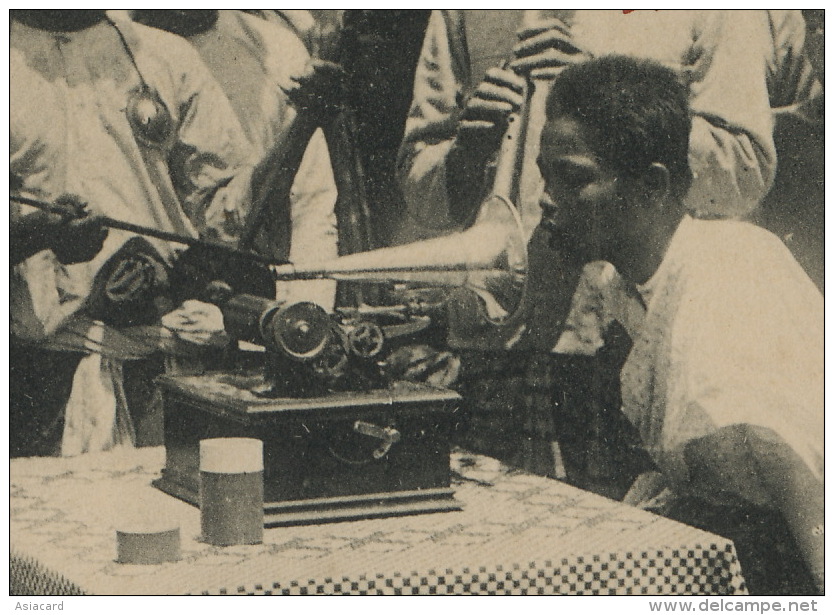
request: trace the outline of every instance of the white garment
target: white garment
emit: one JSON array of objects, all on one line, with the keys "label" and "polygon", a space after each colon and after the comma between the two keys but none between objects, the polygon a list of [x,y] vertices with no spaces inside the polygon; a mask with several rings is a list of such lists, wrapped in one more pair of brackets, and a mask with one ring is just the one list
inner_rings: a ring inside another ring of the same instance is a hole
[{"label": "white garment", "polygon": [[775,109],[794,107],[822,94],[822,87],[805,52],[806,23],[800,10],[780,10],[772,9],[766,11],[768,19],[772,41],[771,53],[767,55],[767,66],[768,88],[771,107]]},{"label": "white garment", "polygon": [[[578,45],[595,55],[620,54],[655,60],[676,70],[689,88],[694,120],[690,142],[690,162],[695,178],[686,203],[692,211],[728,216],[743,215],[754,209],[773,181],[776,159],[772,136],[772,122],[766,84],[766,59],[774,53],[765,11],[636,11],[625,15],[621,10],[553,11],[570,24],[571,33]],[[430,20],[415,77],[413,100],[398,161],[398,172],[406,201],[408,218],[403,241],[449,231],[446,159],[453,143],[457,121],[467,97],[479,82],[487,59],[494,55],[486,47],[499,51],[510,48],[515,40],[492,42],[495,31],[486,19],[479,33],[469,22],[474,11],[434,11]],[[519,206],[527,229],[534,228],[540,215],[539,201],[542,187],[541,179],[523,179]],[[537,175],[535,160],[543,118],[536,112],[528,128],[528,142],[534,145],[526,154],[524,166]],[[513,16],[501,14],[501,22],[510,23]],[[523,11],[516,11],[516,25],[521,21]],[[494,58],[493,67],[501,64],[504,58]],[[540,89],[540,99],[547,93]]]},{"label": "white garment", "polygon": [[[216,25],[208,31],[188,38],[227,96],[258,158],[264,158],[273,147],[285,139],[298,114],[280,88],[290,86],[290,76],[301,74],[310,56],[302,41],[291,26],[279,19],[269,21],[235,10],[219,10]],[[291,220],[291,236],[289,260],[295,263],[318,262],[338,256],[338,237],[334,207],[337,195],[329,154],[323,133],[319,128],[311,139],[294,180],[290,194]],[[331,281],[279,282],[276,287],[278,301],[313,301],[330,311],[334,308],[336,283]],[[264,224],[277,235],[286,231],[282,228],[270,229],[271,220],[265,219]],[[273,216],[278,225],[280,216]]]},{"label": "white garment", "polygon": [[[248,202],[252,167],[251,152],[227,99],[190,46],[178,37],[120,19],[118,29],[107,20],[76,32],[48,32],[12,20],[10,35],[10,171],[23,179],[23,192],[48,201],[68,192],[81,196],[94,210],[119,220],[193,236],[211,231],[207,220],[224,220]],[[95,273],[132,235],[112,229],[101,252],[89,262],[63,266],[49,250],[40,252],[13,269],[11,277],[11,330],[16,337],[52,347],[91,353],[80,362],[67,408],[64,455],[104,449],[132,439],[121,383],[121,361],[154,351],[160,331],[145,331],[135,340],[77,313],[87,299]],[[126,115],[130,96],[143,82],[157,93],[170,114],[173,129],[164,142],[153,147],[137,141]],[[172,256],[173,244],[151,240],[164,258]],[[12,208],[12,215],[26,215],[25,208]]]},{"label": "white garment", "polygon": [[[763,229],[744,222],[695,220],[687,216],[681,223],[657,272],[641,290],[648,306],[645,321],[622,372],[622,410],[638,429],[644,444],[670,483],[684,486],[688,478],[682,451],[688,442],[736,424],[770,429],[795,452],[819,481],[823,477],[824,314],[822,296],[780,240]],[[757,468],[736,467],[733,473],[739,483],[756,480]]]},{"label": "white garment", "polygon": [[61,445],[61,455],[65,457],[74,456],[85,453],[109,450],[120,444],[131,443],[135,440],[134,428],[127,406],[123,385],[122,362],[106,358],[99,354],[94,353],[81,358],[74,376],[72,387],[73,391],[83,393],[71,395],[66,405],[63,435]]},{"label": "white garment", "polygon": [[[95,210],[116,219],[193,236],[206,230],[206,219],[223,218],[210,212],[235,210],[250,197],[251,152],[229,103],[192,48],[179,37],[127,22],[120,22],[120,28],[139,68],[135,67],[115,27],[106,21],[76,32],[54,33],[29,27],[12,19],[10,37],[10,171],[23,179],[23,192],[50,201],[65,193],[77,194]],[[101,251],[91,262],[62,266],[48,250],[35,255],[16,268],[11,278],[11,332],[22,339],[43,340],[51,335],[84,304],[95,274],[132,234],[112,230]],[[140,70],[143,81],[156,90],[172,116],[174,132],[161,148],[139,145],[125,116],[130,93],[140,85]],[[173,244],[151,240],[165,258],[172,254]],[[13,209],[13,216],[27,213],[20,209]]]}]

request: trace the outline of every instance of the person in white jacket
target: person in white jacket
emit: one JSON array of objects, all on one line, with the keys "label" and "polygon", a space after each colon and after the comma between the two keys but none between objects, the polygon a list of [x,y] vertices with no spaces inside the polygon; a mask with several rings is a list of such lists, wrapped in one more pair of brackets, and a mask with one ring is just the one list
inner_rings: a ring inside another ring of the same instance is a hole
[{"label": "person in white jacket", "polygon": [[[256,152],[246,138],[233,107],[193,47],[179,37],[134,23],[115,12],[42,10],[13,12],[10,35],[10,171],[20,179],[19,193],[50,202],[65,194],[76,195],[96,213],[124,221],[193,237],[234,238],[252,205],[253,187],[271,166],[275,150]],[[194,342],[223,329],[218,310],[192,304],[152,326],[112,326],[88,310],[97,277],[117,253],[137,238],[129,232],[111,230],[100,252],[88,262],[63,264],[53,250],[41,250],[17,265],[10,276],[12,338],[22,346],[80,358],[69,395],[59,395],[50,411],[65,419],[57,447],[66,456],[135,442],[134,422],[127,407],[122,374],[123,362],[150,356],[180,337]],[[150,239],[147,250],[158,256],[160,277],[162,261],[172,262],[178,245]],[[33,386],[50,381],[50,373],[32,379]],[[14,215],[32,215],[30,207],[15,209]],[[15,398],[25,407],[28,399],[24,392]],[[48,367],[28,364],[29,371]]]},{"label": "person in white jacket", "polygon": [[[228,98],[257,157],[263,157],[289,134],[298,114],[284,90],[293,87],[293,78],[305,74],[310,56],[298,32],[290,23],[273,16],[270,20],[239,10],[135,10],[132,15],[137,21],[184,36],[194,47]],[[300,263],[313,259],[324,260],[337,256],[338,239],[334,209],[337,193],[328,148],[320,128],[313,135],[307,146],[291,187],[288,204],[278,195],[269,195],[274,199],[261,217],[262,227],[254,241],[257,252]],[[277,299],[283,301],[312,301],[331,311],[335,305],[335,282],[285,282],[277,285]]]},{"label": "person in white jacket", "polygon": [[[400,155],[399,170],[409,207],[409,235],[443,232],[464,218],[484,193],[485,168],[495,154],[508,115],[522,104],[520,92],[527,75],[538,83],[527,139],[531,149],[522,165],[534,169],[536,138],[543,122],[542,103],[550,80],[563,67],[586,59],[615,53],[656,60],[675,69],[688,88],[694,118],[689,160],[695,177],[686,202],[692,213],[724,217],[745,215],[752,211],[771,184],[776,166],[766,74],[773,46],[767,14],[762,11],[685,11],[555,10],[551,11],[503,11],[493,17],[490,11],[435,11],[431,17],[415,79],[413,102]],[[532,230],[539,216],[538,197],[542,185],[539,178],[530,180],[528,194],[522,193],[519,205]],[[451,197],[450,191],[470,190],[474,203]]]},{"label": "person in white jacket", "polygon": [[[518,193],[516,200],[529,241],[530,266],[527,302],[517,325],[499,330],[482,327],[466,347],[503,352],[510,348],[558,355],[557,361],[598,355],[615,320],[631,335],[642,318],[642,307],[622,291],[622,282],[612,266],[602,262],[588,263],[580,271],[563,259],[558,246],[550,248],[538,227],[543,182],[535,163],[544,116],[543,105],[554,76],[571,64],[614,53],[655,60],[674,69],[688,90],[693,116],[689,158],[695,176],[686,199],[688,210],[702,217],[747,217],[772,184],[776,163],[767,86],[767,61],[774,48],[765,11],[472,10],[433,12],[416,72],[413,101],[398,159],[399,177],[407,207],[398,240],[404,242],[440,235],[462,228],[492,187],[496,157],[509,115],[522,109],[530,117],[524,136],[525,146],[516,174]],[[550,416],[529,421],[533,424],[551,422]],[[529,408],[527,414],[540,415],[540,408]],[[521,391],[516,397],[523,406],[526,395]],[[588,374],[588,382],[599,381],[598,375]]]},{"label": "person in white jacket", "polygon": [[687,162],[691,124],[687,93],[672,71],[652,62],[612,55],[571,67],[558,76],[547,102],[539,163],[546,185],[542,228],[577,264],[601,259],[614,264],[625,280],[636,287],[647,311],[621,375],[622,411],[636,429],[656,468],[639,475],[624,501],[666,513],[685,500],[686,522],[697,523],[699,514],[715,506],[729,511],[740,506],[766,508],[780,512],[819,591],[824,591],[824,435],[824,320],[822,296],[782,242],[773,234],[745,221],[696,219],[687,212],[684,201],[691,178]]}]

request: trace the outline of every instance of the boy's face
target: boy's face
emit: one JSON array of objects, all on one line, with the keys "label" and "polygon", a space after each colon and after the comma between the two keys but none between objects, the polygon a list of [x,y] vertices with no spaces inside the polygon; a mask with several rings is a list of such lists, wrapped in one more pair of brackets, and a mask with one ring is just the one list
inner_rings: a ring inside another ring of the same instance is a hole
[{"label": "boy's face", "polygon": [[579,265],[596,260],[605,260],[616,264],[629,249],[631,236],[635,233],[627,225],[630,206],[635,195],[636,183],[633,179],[619,176],[613,167],[595,153],[588,135],[579,122],[567,116],[557,116],[547,122],[543,131],[538,164],[545,182],[546,196],[542,203],[543,211],[541,225],[550,235],[551,245]]}]

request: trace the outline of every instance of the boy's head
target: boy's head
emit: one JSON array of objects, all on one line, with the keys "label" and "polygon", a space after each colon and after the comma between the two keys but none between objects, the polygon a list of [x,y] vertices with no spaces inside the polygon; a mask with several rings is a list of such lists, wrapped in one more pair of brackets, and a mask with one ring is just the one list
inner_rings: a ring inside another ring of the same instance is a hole
[{"label": "boy's head", "polygon": [[660,262],[647,253],[657,248],[656,241],[674,230],[683,212],[681,202],[689,187],[691,179],[688,163],[690,121],[687,91],[674,72],[653,62],[617,56],[609,56],[569,67],[557,78],[547,102],[547,121],[543,131],[539,163],[546,187],[542,226],[551,233],[552,243],[580,263],[604,259],[619,267],[622,273],[641,278]]}]

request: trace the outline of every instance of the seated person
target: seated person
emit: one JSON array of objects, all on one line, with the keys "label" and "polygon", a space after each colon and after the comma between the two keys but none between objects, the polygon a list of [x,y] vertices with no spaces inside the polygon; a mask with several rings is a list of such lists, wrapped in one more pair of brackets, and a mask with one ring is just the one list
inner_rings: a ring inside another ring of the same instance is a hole
[{"label": "seated person", "polygon": [[626,280],[636,286],[647,311],[621,375],[622,410],[637,430],[656,467],[637,478],[624,501],[666,513],[685,500],[690,513],[698,513],[695,505],[770,508],[781,514],[819,591],[824,589],[823,426],[823,301],[820,293],[777,236],[742,221],[694,219],[683,204],[692,177],[687,158],[691,121],[687,93],[672,71],[650,62],[611,56],[564,69],[548,98],[538,163],[546,184],[542,224],[553,244],[580,264],[601,259],[612,263]]},{"label": "seated person", "polygon": [[[768,189],[775,167],[771,116],[767,97],[764,52],[772,48],[765,11],[644,11],[555,9],[551,10],[505,10],[433,11],[415,78],[414,98],[397,164],[406,204],[400,241],[444,234],[466,222],[485,195],[498,187],[492,181],[509,114],[520,109],[527,119],[523,133],[524,150],[517,165],[515,201],[529,237],[528,299],[518,322],[509,327],[472,329],[480,333],[463,340],[467,347],[506,355],[506,349],[518,351],[523,361],[530,348],[543,356],[529,367],[575,372],[578,377],[558,378],[548,393],[568,399],[552,414],[548,405],[527,402],[532,398],[522,389],[505,397],[516,420],[506,420],[507,409],[496,410],[494,421],[487,416],[489,391],[473,416],[473,433],[480,430],[485,441],[535,443],[538,453],[513,455],[513,462],[537,473],[560,476],[564,464],[569,480],[581,485],[594,476],[607,479],[609,468],[630,465],[612,461],[591,469],[581,451],[610,436],[609,412],[585,412],[582,390],[615,380],[633,330],[642,317],[641,307],[621,290],[622,282],[609,263],[588,263],[580,270],[570,267],[557,250],[551,250],[538,227],[542,181],[535,164],[545,99],[554,75],[566,65],[613,53],[654,60],[675,69],[686,83],[693,116],[689,155],[694,177],[686,201],[689,210],[718,218],[750,213]],[[533,428],[514,437],[505,433],[512,423]],[[496,381],[504,373],[499,356],[491,373]],[[613,399],[599,402],[600,408],[619,405]],[[473,382],[473,391],[483,388],[480,382]]]}]

